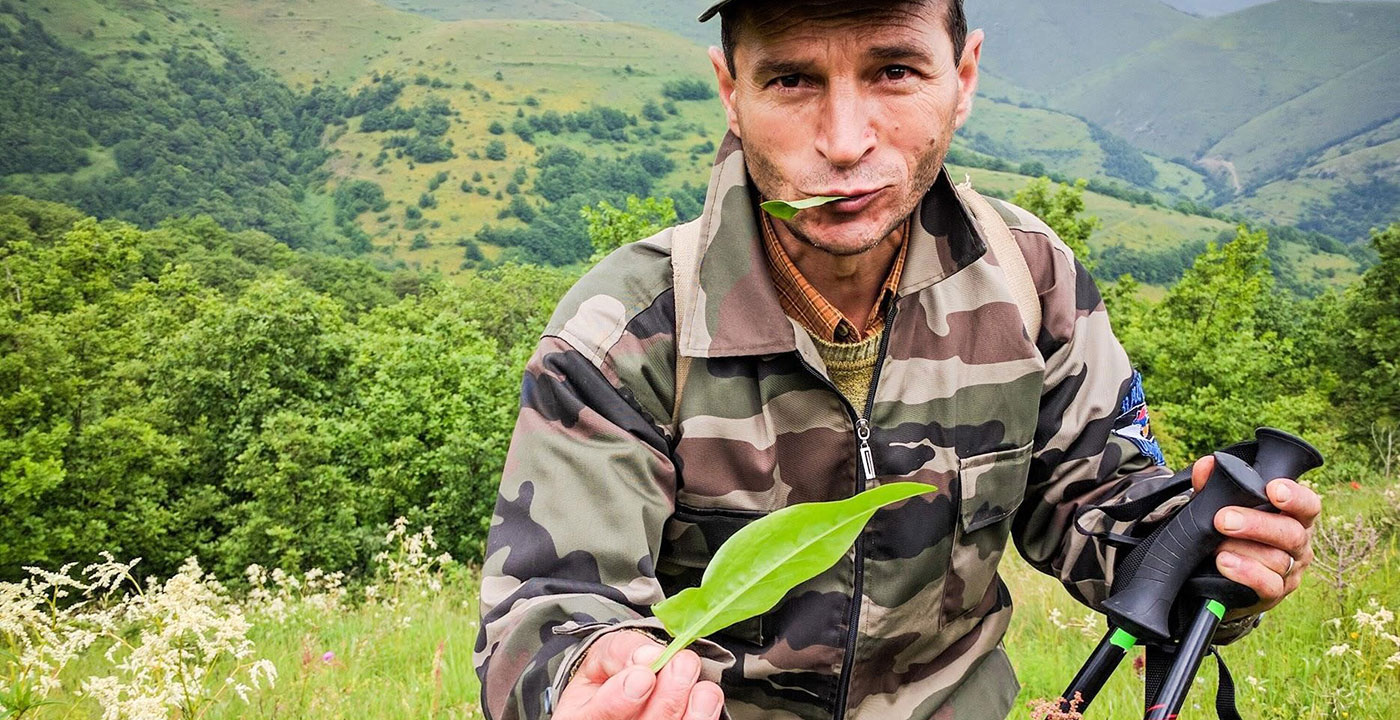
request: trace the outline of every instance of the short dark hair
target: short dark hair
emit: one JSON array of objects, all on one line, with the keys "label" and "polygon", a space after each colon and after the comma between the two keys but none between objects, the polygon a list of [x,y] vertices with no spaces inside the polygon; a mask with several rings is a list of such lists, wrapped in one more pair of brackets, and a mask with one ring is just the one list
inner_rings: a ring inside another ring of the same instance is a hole
[{"label": "short dark hair", "polygon": [[[946,9],[945,24],[953,45],[955,65],[961,61],[961,53],[965,44],[968,32],[963,0],[938,0],[944,3]],[[736,75],[734,56],[738,35],[740,12],[740,3],[728,6],[720,10],[721,30],[721,45],[731,77]]]}]

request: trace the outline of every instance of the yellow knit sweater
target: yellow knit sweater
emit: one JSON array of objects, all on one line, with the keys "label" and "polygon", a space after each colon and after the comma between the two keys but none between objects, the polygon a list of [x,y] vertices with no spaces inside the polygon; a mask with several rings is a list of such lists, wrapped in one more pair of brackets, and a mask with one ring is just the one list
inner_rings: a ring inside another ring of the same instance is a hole
[{"label": "yellow knit sweater", "polygon": [[864,415],[867,398],[877,359],[880,341],[887,328],[882,328],[879,332],[873,333],[863,341],[852,343],[834,343],[824,340],[808,330],[819,354],[825,363],[831,380],[852,405],[858,414]]}]

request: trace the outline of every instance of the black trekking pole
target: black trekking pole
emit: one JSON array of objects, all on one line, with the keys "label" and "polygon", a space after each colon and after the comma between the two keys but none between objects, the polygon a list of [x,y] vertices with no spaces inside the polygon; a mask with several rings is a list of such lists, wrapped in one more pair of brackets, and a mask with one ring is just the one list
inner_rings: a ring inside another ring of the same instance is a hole
[{"label": "black trekking pole", "polygon": [[[1324,462],[1316,449],[1293,435],[1267,427],[1256,432],[1257,450],[1252,462],[1227,452],[1215,452],[1216,467],[1203,489],[1133,551],[1118,569],[1128,577],[1125,586],[1113,593],[1103,605],[1109,621],[1109,631],[1062,696],[1061,710],[1084,711],[1131,646],[1141,641],[1164,645],[1172,640],[1170,617],[1182,588],[1203,562],[1209,562],[1224,537],[1213,527],[1217,511],[1230,505],[1276,511],[1266,493],[1267,482],[1275,478],[1295,479]],[[1177,652],[1175,661],[1155,698],[1148,698],[1148,720],[1159,720],[1176,716],[1225,610],[1224,598],[1203,597]]]},{"label": "black trekking pole", "polygon": [[[1252,507],[1277,513],[1264,490],[1273,478],[1296,479],[1306,472],[1323,465],[1323,458],[1317,450],[1301,439],[1280,431],[1265,428],[1258,431],[1259,449],[1254,463],[1250,464],[1232,455],[1216,452],[1216,471],[1201,493],[1210,493],[1211,484],[1218,476],[1230,478],[1240,492],[1231,491],[1233,497],[1252,496],[1260,501]],[[1149,699],[1145,720],[1167,720],[1176,718],[1203,659],[1209,650],[1214,634],[1226,611],[1227,591],[1207,594],[1199,599],[1200,605],[1180,642],[1173,662],[1155,698]],[[1180,539],[1186,541],[1193,539],[1209,548],[1208,559],[1224,538],[1214,529],[1214,511],[1207,515],[1191,514],[1186,532]],[[1125,614],[1137,610],[1124,601],[1110,609],[1110,619],[1116,611]],[[1224,504],[1251,506],[1247,501]],[[1189,511],[1194,499],[1182,513]]]}]

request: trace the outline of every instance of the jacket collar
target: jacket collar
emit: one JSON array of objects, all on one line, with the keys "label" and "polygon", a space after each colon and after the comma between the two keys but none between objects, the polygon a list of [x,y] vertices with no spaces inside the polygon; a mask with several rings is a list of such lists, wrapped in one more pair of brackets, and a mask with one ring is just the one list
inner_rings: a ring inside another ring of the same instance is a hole
[{"label": "jacket collar", "polygon": [[[676,291],[693,293],[690,302],[677,305],[690,308],[686,317],[678,318],[678,350],[683,356],[707,358],[773,354],[797,350],[796,329],[782,309],[764,259],[753,186],[749,180],[739,139],[729,132],[720,146],[710,180],[705,204],[698,222],[700,242],[698,282]],[[909,246],[898,294],[902,297],[929,287],[974,262],[986,252],[986,245],[969,219],[971,215],[958,196],[945,167],[916,208],[908,237]]]}]

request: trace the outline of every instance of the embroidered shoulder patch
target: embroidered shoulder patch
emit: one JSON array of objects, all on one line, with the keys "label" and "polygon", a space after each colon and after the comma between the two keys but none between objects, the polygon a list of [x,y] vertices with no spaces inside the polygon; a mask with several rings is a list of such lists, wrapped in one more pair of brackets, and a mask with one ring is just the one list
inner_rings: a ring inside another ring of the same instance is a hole
[{"label": "embroidered shoulder patch", "polygon": [[1114,423],[1112,433],[1131,442],[1143,454],[1159,465],[1165,465],[1165,458],[1151,429],[1150,420],[1140,373],[1134,370],[1132,382],[1120,406],[1120,414]]}]

